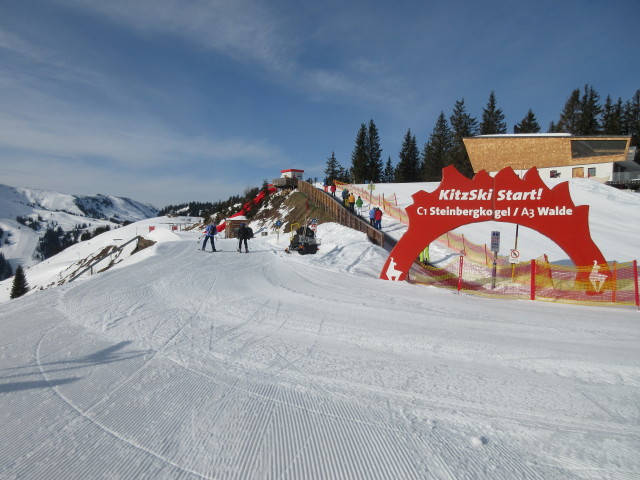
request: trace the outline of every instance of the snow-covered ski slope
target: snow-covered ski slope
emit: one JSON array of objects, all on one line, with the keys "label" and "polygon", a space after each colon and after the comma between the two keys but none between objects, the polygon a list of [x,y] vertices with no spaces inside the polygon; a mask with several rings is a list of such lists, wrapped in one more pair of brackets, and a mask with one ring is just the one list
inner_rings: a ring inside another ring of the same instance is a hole
[{"label": "snow-covered ski slope", "polygon": [[376,278],[387,254],[360,234],[334,224],[320,224],[321,252],[310,256],[282,253],[287,241],[274,235],[252,239],[249,254],[237,253],[235,240],[217,240],[222,253],[198,251],[197,232],[169,232],[133,262],[85,279],[0,304],[0,478],[41,479],[127,478],[133,479],[637,479],[640,468],[640,315],[636,310],[486,299]]}]

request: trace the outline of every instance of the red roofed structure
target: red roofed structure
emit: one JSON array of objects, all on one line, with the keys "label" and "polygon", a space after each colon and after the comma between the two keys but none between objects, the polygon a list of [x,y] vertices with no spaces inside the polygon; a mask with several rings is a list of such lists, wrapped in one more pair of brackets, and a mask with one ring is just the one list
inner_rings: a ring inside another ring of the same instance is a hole
[{"label": "red roofed structure", "polygon": [[304,170],[294,169],[287,169],[285,170],[281,170],[281,178],[294,178],[299,180],[303,179],[303,176]]}]

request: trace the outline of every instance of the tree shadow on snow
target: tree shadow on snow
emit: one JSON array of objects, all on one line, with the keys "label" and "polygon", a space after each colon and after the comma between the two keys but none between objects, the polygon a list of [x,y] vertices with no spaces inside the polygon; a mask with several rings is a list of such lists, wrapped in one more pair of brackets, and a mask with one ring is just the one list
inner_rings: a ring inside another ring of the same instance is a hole
[{"label": "tree shadow on snow", "polygon": [[16,382],[5,384],[0,384],[0,394],[32,389],[43,388],[48,388],[71,383],[79,380],[79,377],[68,378],[48,381],[49,380],[44,380],[20,382]]},{"label": "tree shadow on snow", "polygon": [[[9,368],[0,370],[16,372],[22,370],[22,373],[16,373],[0,377],[0,381],[17,378],[37,375],[46,377],[51,374],[95,366],[130,360],[148,354],[150,350],[121,351],[133,341],[123,341],[81,357],[49,362],[40,362],[18,367]],[[74,382],[82,378],[77,376],[63,379],[35,380],[0,384],[0,394],[27,389],[52,387]]]}]

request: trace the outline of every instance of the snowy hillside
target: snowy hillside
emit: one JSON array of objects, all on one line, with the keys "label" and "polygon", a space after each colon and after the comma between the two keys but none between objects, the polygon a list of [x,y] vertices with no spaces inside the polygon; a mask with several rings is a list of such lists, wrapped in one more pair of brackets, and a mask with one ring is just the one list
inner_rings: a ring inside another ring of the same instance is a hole
[{"label": "snowy hillside", "polygon": [[[270,234],[271,226],[256,227],[249,253],[238,253],[236,239],[217,239],[217,254],[200,250],[199,230],[173,230],[176,220],[162,217],[146,220],[100,235],[26,271],[29,284],[45,284],[94,251],[138,235],[157,242],[141,252],[125,256],[111,269],[0,304],[0,478],[270,479],[583,480],[636,479],[640,466],[640,317],[637,309],[592,307],[474,297],[434,288],[377,279],[388,253],[368,241],[365,235],[334,223],[319,224],[320,251],[315,255],[285,254],[289,236]],[[600,207],[592,209],[594,232],[610,230],[596,240],[604,251],[636,241],[638,233],[616,220],[616,212],[629,206],[634,220],[636,198],[627,192],[584,188],[586,198]],[[402,224],[384,219],[384,229],[399,232]],[[543,248],[530,238],[531,249]],[[619,251],[628,257],[638,250]]]},{"label": "snowy hillside", "polygon": [[[185,217],[158,217],[143,220],[105,232],[90,239],[71,246],[55,256],[38,263],[25,271],[30,289],[29,295],[34,295],[41,290],[58,286],[70,281],[89,266],[91,267],[84,276],[109,268],[118,267],[121,263],[130,264],[145,257],[143,253],[137,254],[134,259],[129,258],[137,246],[136,238],[143,236],[151,243],[175,238],[171,227],[182,228],[192,227],[202,219]],[[9,300],[13,277],[0,282],[0,302]]]},{"label": "snowy hillside", "polygon": [[0,478],[272,479],[633,479],[640,469],[637,451],[640,441],[640,321],[636,310],[483,299],[431,288],[376,279],[387,254],[361,234],[329,222],[318,227],[322,247],[317,255],[284,254],[285,238],[274,235],[252,239],[249,254],[236,252],[236,240],[217,240],[218,253],[199,251],[198,232],[172,232],[164,226],[151,232],[159,242],[107,272],[0,304]]},{"label": "snowy hillside", "polygon": [[[34,256],[38,241],[50,227],[55,228],[59,227],[68,232],[79,226],[90,232],[99,227],[115,228],[124,221],[133,222],[157,216],[155,207],[125,198],[97,195],[88,196],[70,195],[52,191],[18,188],[0,185],[0,227],[3,233],[0,243],[0,250],[15,270],[18,264],[28,268],[42,261]],[[19,222],[18,218],[22,219],[24,223]]]}]

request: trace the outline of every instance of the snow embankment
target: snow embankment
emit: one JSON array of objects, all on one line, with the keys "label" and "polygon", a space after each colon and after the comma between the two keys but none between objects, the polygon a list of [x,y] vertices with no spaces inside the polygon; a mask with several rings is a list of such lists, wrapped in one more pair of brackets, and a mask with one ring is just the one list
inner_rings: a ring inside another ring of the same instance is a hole
[{"label": "snow embankment", "polygon": [[[84,277],[105,269],[116,267],[120,265],[129,265],[141,261],[154,253],[153,249],[131,256],[136,247],[135,239],[140,236],[157,243],[176,241],[180,239],[173,230],[174,226],[178,228],[184,228],[199,220],[189,217],[179,218],[160,217],[141,221],[108,231],[89,240],[73,245],[60,253],[25,270],[26,277],[30,288],[29,295],[41,290],[63,284],[73,279],[79,273],[85,270],[90,265],[94,266],[85,272]],[[0,282],[0,303],[9,299],[13,278]]]}]

